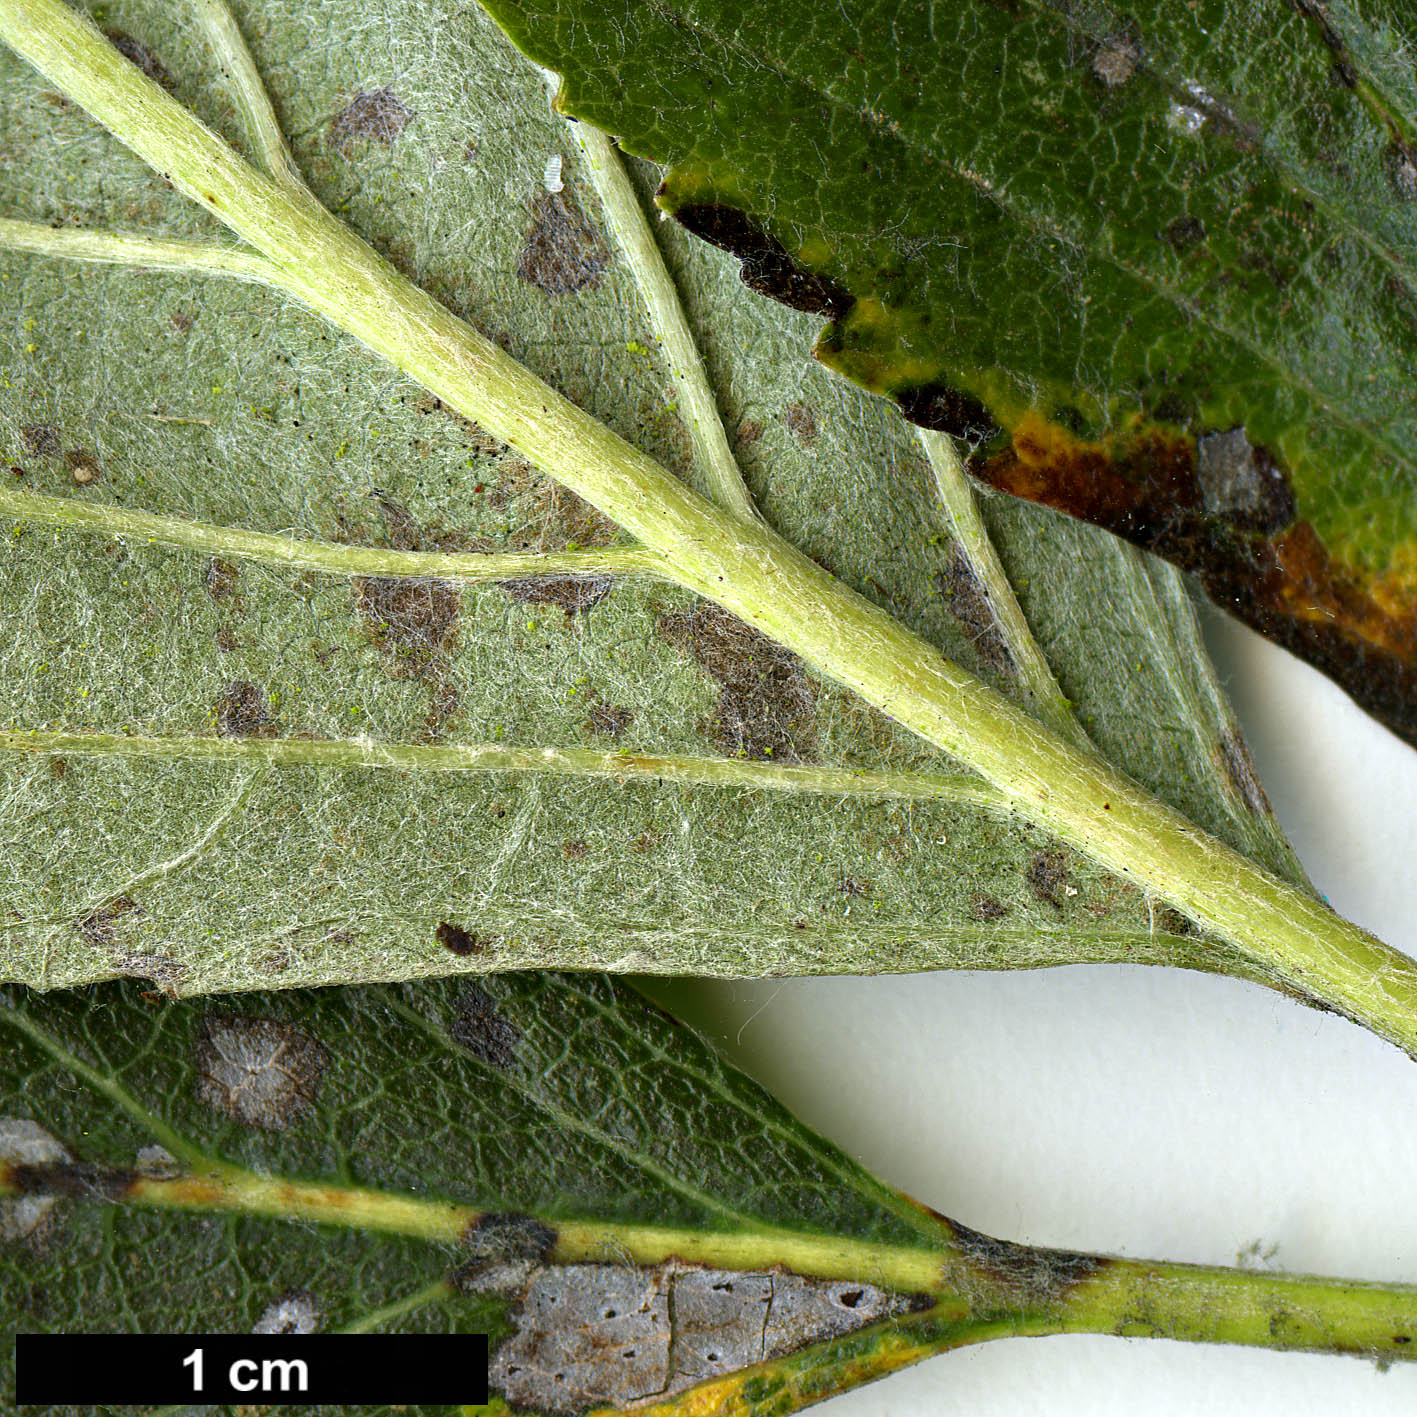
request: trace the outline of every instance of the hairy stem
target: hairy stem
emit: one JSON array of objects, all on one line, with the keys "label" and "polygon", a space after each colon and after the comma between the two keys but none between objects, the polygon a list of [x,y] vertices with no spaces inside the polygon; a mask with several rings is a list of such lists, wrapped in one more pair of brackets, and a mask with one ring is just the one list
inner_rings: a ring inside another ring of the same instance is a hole
[{"label": "hairy stem", "polygon": [[1279,1349],[1411,1359],[1417,1355],[1417,1286],[1333,1280],[1272,1272],[1112,1259],[1063,1298],[1056,1320],[1023,1331],[1113,1334],[1117,1336],[1159,1336],[1181,1341],[1236,1344]]},{"label": "hairy stem", "polygon": [[610,138],[589,124],[573,124],[575,138],[604,211],[647,306],[652,328],[675,383],[692,444],[694,464],[706,484],[709,497],[722,508],[744,519],[756,516],[752,500],[728,443],[720,412],[697,344],[686,319],[680,298],[638,197]]},{"label": "hairy stem", "polygon": [[252,144],[267,172],[278,181],[292,188],[303,189],[304,184],[292,157],[266,88],[243,36],[224,0],[188,0],[216,55],[219,65],[231,84]]},{"label": "hairy stem", "polygon": [[1007,806],[1002,794],[983,780],[964,774],[920,774],[681,755],[652,755],[568,747],[520,748],[498,744],[411,744],[293,738],[149,737],[119,734],[0,730],[0,752],[266,763],[286,767],[388,768],[403,771],[464,772],[532,772],[563,776],[612,778],[621,781],[659,781],[837,796],[873,796],[919,800],[942,800],[1000,810]]},{"label": "hairy stem", "polygon": [[259,174],[60,0],[0,0],[0,37],[142,157],[266,256],[300,300],[604,511],[663,560],[674,581],[714,600],[995,784],[1015,811],[1230,941],[1287,988],[1321,1000],[1417,1056],[1417,964],[1204,832],[1111,767],[1014,706],[763,526],[717,508],[546,385],[403,276],[312,198]]}]

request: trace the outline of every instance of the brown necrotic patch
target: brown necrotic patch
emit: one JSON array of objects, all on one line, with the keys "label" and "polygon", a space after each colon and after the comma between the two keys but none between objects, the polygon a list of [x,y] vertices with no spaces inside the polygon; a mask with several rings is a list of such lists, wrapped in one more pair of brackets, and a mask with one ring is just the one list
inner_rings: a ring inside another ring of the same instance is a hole
[{"label": "brown necrotic patch", "polygon": [[220,558],[213,558],[208,564],[205,576],[205,586],[208,597],[215,603],[219,604],[233,598],[237,593],[240,583],[240,573],[238,568],[231,563]]},{"label": "brown necrotic patch", "polygon": [[760,229],[743,212],[727,204],[697,203],[682,206],[671,213],[689,232],[741,259],[740,279],[751,289],[801,311],[836,320],[846,317],[855,302],[850,293],[831,279],[807,270],[797,264],[778,240]]},{"label": "brown necrotic patch", "polygon": [[551,577],[532,577],[499,583],[501,588],[514,600],[524,603],[557,605],[570,617],[588,610],[598,604],[609,595],[614,585],[614,578],[609,576],[555,576]]},{"label": "brown necrotic patch", "polygon": [[1243,429],[1221,429],[1195,436],[1164,426],[1141,424],[1103,443],[1085,440],[1032,411],[1013,428],[1010,447],[974,457],[970,471],[991,486],[1087,520],[1164,557],[1197,576],[1213,601],[1331,676],[1367,710],[1409,742],[1417,743],[1417,617],[1410,584],[1398,584],[1390,595],[1381,579],[1364,585],[1335,561],[1310,524],[1298,519],[1289,480],[1273,451],[1252,443]]},{"label": "brown necrotic patch", "polygon": [[661,617],[658,632],[676,648],[691,655],[721,685],[718,708],[704,728],[729,755],[791,763],[814,760],[818,750],[814,691],[796,657],[717,605],[703,601],[691,611]]},{"label": "brown necrotic patch", "polygon": [[498,1011],[495,1001],[484,989],[475,984],[467,984],[459,995],[455,1016],[449,1028],[450,1037],[480,1061],[499,1069],[510,1068],[516,1061],[515,1047],[521,1040],[521,1032]]},{"label": "brown necrotic patch", "polygon": [[458,1277],[463,1292],[496,1293],[511,1302],[508,1317],[514,1331],[493,1352],[488,1379],[513,1408],[557,1415],[582,1412],[589,1408],[631,1409],[678,1394],[704,1381],[795,1352],[917,1308],[915,1298],[856,1281],[819,1280],[778,1272],[746,1272],[694,1267],[673,1260],[652,1268],[604,1264],[557,1265],[512,1258],[467,1267]]},{"label": "brown necrotic patch", "polygon": [[276,737],[277,729],[263,690],[256,684],[243,680],[231,681],[216,706],[217,732],[222,737]]},{"label": "brown necrotic patch", "polygon": [[62,444],[59,430],[51,425],[37,424],[24,426],[20,430],[21,439],[26,449],[31,455],[53,457],[60,455],[62,451]]},{"label": "brown necrotic patch", "polygon": [[785,408],[782,415],[784,424],[803,446],[810,448],[815,446],[819,435],[815,417],[810,407],[806,403],[794,402]]},{"label": "brown necrotic patch", "polygon": [[1032,854],[1024,869],[1024,876],[1030,890],[1037,899],[1060,910],[1067,896],[1076,893],[1071,886],[1071,874],[1067,855],[1060,851],[1039,851]]},{"label": "brown necrotic patch", "polygon": [[626,707],[597,703],[592,706],[586,725],[586,730],[594,736],[617,738],[621,736],[633,720],[634,712]]},{"label": "brown necrotic patch", "polygon": [[484,956],[490,953],[499,941],[497,936],[475,933],[446,921],[439,924],[435,933],[436,942],[456,956],[464,958]]},{"label": "brown necrotic patch", "polygon": [[385,651],[393,677],[424,678],[432,661],[446,653],[455,643],[461,596],[453,583],[431,578],[357,577],[354,583],[356,609],[372,641]]},{"label": "brown necrotic patch", "polygon": [[116,50],[143,72],[146,76],[165,88],[171,88],[171,78],[162,63],[150,47],[121,29],[109,28],[104,31],[105,36]]},{"label": "brown necrotic patch", "polygon": [[557,192],[537,191],[532,202],[532,214],[515,270],[519,278],[552,296],[561,296],[599,285],[603,273],[611,262],[611,253],[568,189]]},{"label": "brown necrotic patch", "polygon": [[[998,1240],[949,1219],[948,1224],[958,1253],[1002,1302],[1029,1307],[1045,1307],[1062,1299],[1069,1290],[1107,1266],[1108,1259],[1075,1252],[1034,1247]],[[969,1285],[969,1276],[960,1275],[961,1288]]]},{"label": "brown necrotic patch", "polygon": [[934,583],[947,609],[965,632],[984,665],[996,674],[1010,679],[1017,676],[1017,667],[1002,633],[989,596],[964,549],[956,542],[950,545],[943,570],[934,576]]},{"label": "brown necrotic patch", "polygon": [[92,944],[106,946],[115,944],[123,928],[134,923],[141,918],[144,912],[137,902],[127,895],[119,895],[94,908],[78,919],[76,925],[80,933]]},{"label": "brown necrotic patch", "polygon": [[360,90],[330,122],[330,142],[343,157],[351,158],[357,154],[361,140],[389,146],[401,135],[416,115],[389,87],[375,90]]},{"label": "brown necrotic patch", "polygon": [[202,1021],[195,1048],[197,1101],[243,1125],[271,1131],[284,1131],[313,1108],[330,1059],[326,1048],[308,1034],[278,1020],[240,1015],[211,1015]]}]

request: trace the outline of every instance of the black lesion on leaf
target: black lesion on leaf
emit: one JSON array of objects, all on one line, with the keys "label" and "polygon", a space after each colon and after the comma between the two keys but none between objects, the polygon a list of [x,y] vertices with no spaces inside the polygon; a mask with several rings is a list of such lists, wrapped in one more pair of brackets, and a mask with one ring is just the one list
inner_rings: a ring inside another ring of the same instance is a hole
[{"label": "black lesion on leaf", "polygon": [[1185,214],[1174,218],[1163,230],[1162,239],[1179,255],[1204,240],[1206,232],[1203,222],[1193,215]]},{"label": "black lesion on leaf", "polygon": [[515,270],[519,278],[552,296],[561,296],[597,286],[611,261],[611,253],[567,188],[557,192],[538,191],[533,198],[532,216]]},{"label": "black lesion on leaf", "polygon": [[893,390],[892,394],[907,420],[920,426],[945,433],[976,444],[991,440],[999,431],[997,423],[982,403],[968,394],[940,383],[932,383],[911,388]]},{"label": "black lesion on leaf", "polygon": [[614,587],[614,578],[609,576],[546,576],[524,578],[499,583],[500,587],[514,600],[524,603],[558,605],[568,617],[587,611],[605,599]]},{"label": "black lesion on leaf", "polygon": [[658,632],[680,651],[690,654],[722,686],[716,712],[703,727],[728,755],[790,763],[814,760],[818,749],[814,691],[796,657],[712,602],[702,602],[691,611],[661,617]]},{"label": "black lesion on leaf", "polygon": [[847,290],[830,279],[806,270],[797,264],[778,240],[760,229],[741,210],[723,203],[690,203],[671,213],[689,232],[738,257],[742,263],[740,278],[750,289],[799,310],[836,321],[845,317],[856,301]]},{"label": "black lesion on leaf", "polygon": [[449,1028],[450,1037],[480,1061],[498,1069],[509,1069],[516,1061],[515,1049],[522,1036],[520,1030],[502,1016],[491,996],[479,985],[469,984],[460,992],[455,1016]]},{"label": "black lesion on leaf", "polygon": [[0,1177],[15,1196],[36,1196],[93,1201],[115,1202],[124,1199],[142,1173],[134,1170],[81,1162],[0,1163]]},{"label": "black lesion on leaf", "polygon": [[389,146],[402,134],[415,115],[390,88],[358,91],[346,106],[330,121],[330,142],[346,159],[354,157],[358,147],[357,140],[361,139]]}]

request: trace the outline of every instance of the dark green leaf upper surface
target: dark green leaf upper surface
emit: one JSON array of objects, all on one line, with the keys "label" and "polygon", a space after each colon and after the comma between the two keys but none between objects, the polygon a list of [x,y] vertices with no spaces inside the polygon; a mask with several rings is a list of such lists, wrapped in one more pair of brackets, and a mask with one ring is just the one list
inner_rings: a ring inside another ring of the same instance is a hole
[{"label": "dark green leaf upper surface", "polygon": [[748,7],[716,0],[645,6],[590,0],[496,0],[489,6],[531,55],[564,75],[559,107],[618,133],[627,147],[670,165],[661,200],[692,229],[743,256],[748,284],[832,319],[816,345],[819,357],[871,389],[894,396],[911,417],[976,439],[976,472],[994,484],[1096,521],[1195,570],[1218,600],[1327,670],[1400,733],[1417,735],[1417,440],[1417,111],[1411,10],[1397,5],[1290,0],[1077,6],[1046,1]]}]

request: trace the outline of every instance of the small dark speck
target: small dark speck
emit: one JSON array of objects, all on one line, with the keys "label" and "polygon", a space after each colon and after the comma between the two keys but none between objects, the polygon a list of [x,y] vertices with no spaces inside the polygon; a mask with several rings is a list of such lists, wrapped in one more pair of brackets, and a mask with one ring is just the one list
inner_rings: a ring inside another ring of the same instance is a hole
[{"label": "small dark speck", "polygon": [[446,921],[438,925],[435,936],[437,942],[457,957],[470,957],[486,955],[497,941],[494,936],[478,934]]}]

